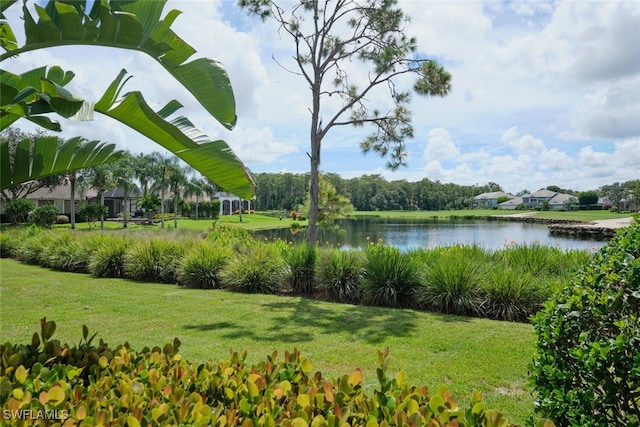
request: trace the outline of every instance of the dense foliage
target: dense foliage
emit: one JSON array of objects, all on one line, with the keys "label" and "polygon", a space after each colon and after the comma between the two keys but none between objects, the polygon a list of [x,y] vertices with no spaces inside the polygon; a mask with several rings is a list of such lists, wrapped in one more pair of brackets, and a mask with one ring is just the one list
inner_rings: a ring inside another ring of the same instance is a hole
[{"label": "dense foliage", "polygon": [[297,350],[287,351],[279,358],[276,351],[254,366],[246,364],[246,352],[230,352],[229,359],[195,364],[182,359],[179,349],[181,342],[176,338],[171,344],[136,351],[127,344],[111,347],[101,340],[96,344],[85,325],[79,344],[70,346],[52,338],[56,328],[55,323],[42,318],[40,334],[34,333],[31,343],[21,344],[7,343],[0,345],[0,399],[5,420],[10,420],[16,425],[30,425],[38,419],[51,425],[122,425],[135,426],[151,425],[306,426],[386,426],[393,425],[508,426],[507,422],[498,412],[487,407],[480,392],[473,393],[468,408],[461,407],[444,385],[431,394],[425,386],[415,387],[408,383],[405,372],[401,371],[394,377],[388,375],[389,351],[378,351],[377,385],[374,390],[365,391],[363,374],[359,368],[334,380],[323,378],[322,372],[313,372],[312,362]]},{"label": "dense foliage", "polygon": [[586,263],[590,253],[583,251],[563,251],[557,248],[537,245],[525,246],[509,246],[493,252],[477,246],[462,246],[415,250],[404,253],[380,243],[372,243],[364,250],[345,250],[327,246],[298,246],[278,240],[273,241],[253,239],[248,231],[238,227],[215,225],[207,235],[188,233],[153,233],[137,232],[135,237],[117,232],[74,233],[67,230],[44,230],[37,228],[4,231],[0,240],[0,251],[3,257],[14,257],[24,262],[67,271],[90,273],[98,277],[116,277],[173,284],[201,288],[218,288],[241,292],[279,294],[296,294],[344,303],[398,307],[526,322],[568,277]]},{"label": "dense foliage", "polygon": [[640,425],[640,223],[637,219],[631,226],[621,230],[590,261],[544,308],[533,320],[537,337],[537,353],[531,367],[533,384],[537,393],[538,411],[563,426],[621,426]]}]

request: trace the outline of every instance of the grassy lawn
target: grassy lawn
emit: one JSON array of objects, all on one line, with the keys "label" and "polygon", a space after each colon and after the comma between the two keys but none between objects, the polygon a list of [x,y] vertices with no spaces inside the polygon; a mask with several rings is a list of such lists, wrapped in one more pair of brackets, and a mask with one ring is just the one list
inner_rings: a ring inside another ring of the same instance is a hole
[{"label": "grassy lawn", "polygon": [[229,349],[248,351],[250,362],[256,362],[277,349],[280,354],[296,347],[313,361],[314,368],[330,378],[350,372],[357,367],[362,368],[367,387],[375,387],[376,350],[389,346],[391,357],[390,374],[405,369],[409,383],[427,386],[433,393],[440,384],[446,384],[465,407],[473,389],[482,390],[490,407],[498,409],[513,422],[523,423],[533,410],[531,397],[527,384],[527,367],[534,350],[534,337],[531,325],[391,309],[335,304],[300,298],[232,293],[218,290],[194,290],[175,286],[110,279],[97,279],[87,275],[56,272],[0,258],[0,338],[1,342],[28,343],[43,316],[58,323],[56,338],[63,342],[78,343],[83,323],[112,346],[127,341],[136,349],[171,342],[176,335],[182,342],[181,352],[190,361],[217,360],[228,356]]}]

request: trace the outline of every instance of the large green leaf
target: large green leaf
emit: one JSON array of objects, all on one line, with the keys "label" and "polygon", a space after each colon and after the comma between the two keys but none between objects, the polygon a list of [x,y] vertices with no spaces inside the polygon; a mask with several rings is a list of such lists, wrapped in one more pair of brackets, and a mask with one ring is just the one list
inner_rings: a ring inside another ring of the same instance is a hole
[{"label": "large green leaf", "polygon": [[96,141],[88,141],[80,137],[75,137],[60,143],[58,137],[40,137],[31,142],[28,138],[18,142],[13,159],[13,165],[11,165],[9,146],[8,140],[0,140],[1,170],[0,175],[0,190],[4,190],[31,180],[41,179],[53,175],[95,166],[122,159],[124,152],[115,150],[115,145]]},{"label": "large green leaf", "polygon": [[[222,64],[214,60],[202,58],[190,62],[186,62],[196,51],[169,28],[180,12],[174,9],[165,16],[164,20],[160,19],[166,0],[142,1],[125,1],[107,0],[85,1],[76,0],[56,1],[51,0],[43,7],[35,5],[37,21],[31,14],[25,2],[23,9],[26,42],[24,46],[9,50],[0,56],[0,61],[13,55],[32,50],[72,44],[102,46],[131,49],[146,53],[157,61],[187,89],[188,89],[207,111],[228,129],[232,129],[236,124],[235,100],[228,76]],[[92,4],[90,12],[86,13],[87,7]]]}]

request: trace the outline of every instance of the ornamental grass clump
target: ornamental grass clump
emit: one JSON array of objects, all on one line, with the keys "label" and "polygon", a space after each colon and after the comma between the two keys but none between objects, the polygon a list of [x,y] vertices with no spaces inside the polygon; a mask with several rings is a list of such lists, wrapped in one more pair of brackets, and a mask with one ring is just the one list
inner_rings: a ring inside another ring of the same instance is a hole
[{"label": "ornamental grass clump", "polygon": [[222,270],[220,274],[224,288],[229,290],[250,293],[278,294],[282,287],[282,279],[284,267],[284,262],[282,258],[281,251],[275,246],[264,244],[260,244],[248,247],[241,252],[234,254]]},{"label": "ornamental grass clump", "polygon": [[96,277],[126,278],[125,270],[126,258],[128,250],[133,246],[134,242],[131,238],[118,238],[112,237],[103,241],[92,253],[89,265],[89,272]]},{"label": "ornamental grass clump", "polygon": [[177,280],[178,284],[186,287],[202,289],[216,289],[222,287],[220,276],[221,271],[231,257],[232,253],[228,247],[212,243],[208,241],[201,241],[186,252],[180,261],[177,267]]},{"label": "ornamental grass clump", "polygon": [[155,238],[139,241],[130,248],[125,257],[125,273],[127,278],[142,281],[152,281],[164,283],[176,283],[176,269],[180,259],[185,249],[185,245],[181,242]]},{"label": "ornamental grass clump", "polygon": [[561,273],[563,269],[563,262],[564,254],[560,248],[533,243],[531,244],[521,244],[508,247],[498,251],[494,255],[496,261],[509,267],[516,268],[535,276],[543,276],[556,275]]},{"label": "ornamental grass clump", "polygon": [[283,258],[285,262],[284,280],[294,294],[303,295],[311,295],[315,292],[316,278],[316,269],[317,247],[311,244],[301,244],[284,248]]},{"label": "ornamental grass clump", "polygon": [[46,251],[55,233],[53,232],[41,229],[36,226],[31,226],[26,233],[23,240],[18,243],[15,252],[16,257],[19,261],[30,264],[45,266],[47,261],[46,256]]},{"label": "ornamental grass clump", "polygon": [[486,273],[484,282],[481,287],[480,294],[481,303],[478,309],[482,316],[502,320],[525,322],[541,308],[542,304],[552,293],[552,289],[529,272],[523,272],[518,269],[508,267],[496,266]]},{"label": "ornamental grass clump", "polygon": [[362,285],[362,300],[364,304],[391,307],[410,307],[414,305],[416,289],[420,287],[420,266],[414,257],[402,253],[396,248],[379,244],[368,247],[365,252],[365,258],[363,266]]},{"label": "ornamental grass clump", "polygon": [[350,303],[354,304],[360,302],[361,298],[361,286],[363,274],[363,263],[364,259],[362,251],[356,250],[349,250],[329,249],[321,252],[320,262],[318,268],[318,288],[324,294],[325,298],[331,301],[345,303]]},{"label": "ornamental grass clump", "polygon": [[530,368],[531,380],[536,398],[536,411],[563,426],[640,426],[640,216],[636,216],[634,222],[628,227],[619,230],[611,240],[555,295],[532,320],[537,338],[537,350]]},{"label": "ornamental grass clump", "polygon": [[468,315],[478,314],[481,302],[480,287],[486,270],[488,255],[478,247],[472,246],[451,246],[437,249],[439,256],[423,269],[422,285],[417,291],[418,304],[423,308],[447,314]]},{"label": "ornamental grass clump", "polygon": [[43,265],[47,267],[62,271],[83,273],[87,273],[90,260],[91,253],[86,251],[81,238],[71,233],[65,231],[63,232],[52,232],[52,238],[48,240],[46,248],[42,256]]}]

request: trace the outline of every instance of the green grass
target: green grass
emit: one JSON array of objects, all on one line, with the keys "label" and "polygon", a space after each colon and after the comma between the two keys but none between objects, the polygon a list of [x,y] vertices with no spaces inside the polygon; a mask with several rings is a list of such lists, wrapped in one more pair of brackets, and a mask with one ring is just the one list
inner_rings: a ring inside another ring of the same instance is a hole
[{"label": "green grass", "polygon": [[533,412],[532,399],[527,384],[527,366],[534,352],[534,337],[531,325],[402,310],[328,303],[301,298],[232,293],[219,290],[200,290],[153,283],[141,283],[117,279],[98,279],[82,274],[63,273],[21,264],[15,260],[0,259],[0,342],[28,343],[39,326],[39,319],[45,316],[59,325],[55,337],[63,342],[76,343],[80,338],[83,323],[112,346],[127,341],[136,349],[167,343],[177,336],[183,342],[181,350],[185,358],[194,362],[227,358],[229,349],[248,350],[251,363],[262,360],[274,350],[281,352],[296,347],[312,360],[315,369],[332,378],[350,372],[356,367],[362,368],[368,388],[375,385],[376,350],[389,346],[391,357],[390,374],[403,368],[412,384],[427,386],[433,393],[441,383],[447,385],[465,407],[474,389],[483,390],[488,406],[501,410],[511,421],[521,423]]}]

